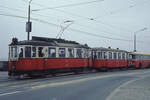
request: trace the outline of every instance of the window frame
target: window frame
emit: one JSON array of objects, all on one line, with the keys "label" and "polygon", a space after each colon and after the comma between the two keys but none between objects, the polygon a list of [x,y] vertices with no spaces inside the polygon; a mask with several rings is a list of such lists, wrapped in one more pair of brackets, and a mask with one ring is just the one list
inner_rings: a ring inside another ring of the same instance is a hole
[{"label": "window frame", "polygon": [[[58,57],[61,58],[66,58],[66,48],[62,47],[61,47],[59,48],[58,49]],[[62,55],[65,55],[61,57],[60,54],[60,49],[62,49],[63,50],[64,48],[64,54]]]},{"label": "window frame", "polygon": [[[74,58],[75,57],[74,54],[74,48],[67,48],[67,57],[70,58]],[[68,51],[71,50],[71,52]],[[70,56],[71,53],[72,56]]]},{"label": "window frame", "polygon": [[[24,47],[24,51],[25,55],[24,58],[31,58],[32,56],[32,52],[31,54],[32,50],[31,49],[32,49],[31,46],[26,46]],[[29,52],[27,56],[26,53],[26,48],[30,48],[29,50],[30,50],[30,54]]]},{"label": "window frame", "polygon": [[[76,58],[83,58],[82,55],[82,48],[77,48],[76,51]],[[80,52],[77,51],[81,50],[80,51]],[[81,55],[78,55],[79,54]]]},{"label": "window frame", "polygon": [[113,59],[113,54],[110,50],[109,53],[109,59]]},{"label": "window frame", "polygon": [[[48,58],[56,58],[56,54],[57,52],[56,51],[56,47],[48,47]],[[50,56],[50,49],[51,49],[55,50],[55,57]]]}]

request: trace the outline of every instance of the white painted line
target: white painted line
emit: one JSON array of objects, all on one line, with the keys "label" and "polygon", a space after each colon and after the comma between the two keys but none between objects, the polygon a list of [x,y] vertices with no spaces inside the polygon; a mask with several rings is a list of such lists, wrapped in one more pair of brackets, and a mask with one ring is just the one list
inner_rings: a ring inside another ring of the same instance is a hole
[{"label": "white painted line", "polygon": [[23,91],[16,91],[12,92],[0,94],[0,96],[2,96],[14,94],[22,92]]}]

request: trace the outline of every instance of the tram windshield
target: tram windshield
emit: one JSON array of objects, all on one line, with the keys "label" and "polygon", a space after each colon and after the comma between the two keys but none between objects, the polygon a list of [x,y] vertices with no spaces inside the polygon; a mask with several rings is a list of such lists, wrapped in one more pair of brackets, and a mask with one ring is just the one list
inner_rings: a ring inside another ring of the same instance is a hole
[{"label": "tram windshield", "polygon": [[17,58],[17,47],[10,47],[10,57],[11,59],[16,58]]}]

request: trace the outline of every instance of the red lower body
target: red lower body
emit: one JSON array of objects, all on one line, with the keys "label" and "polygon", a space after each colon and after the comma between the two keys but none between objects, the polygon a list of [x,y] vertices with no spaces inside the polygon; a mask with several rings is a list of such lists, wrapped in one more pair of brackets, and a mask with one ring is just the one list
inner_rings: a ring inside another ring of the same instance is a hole
[{"label": "red lower body", "polygon": [[39,59],[34,58],[36,59],[20,59],[17,61],[10,61],[9,64],[9,71],[12,72],[16,72],[20,73],[21,72],[25,73],[31,71],[45,71],[57,69],[71,69],[84,68],[91,67],[92,65],[92,59],[88,59],[88,58],[83,59],[67,58],[53,58],[49,59],[37,58]]},{"label": "red lower body", "polygon": [[150,67],[150,60],[136,60],[132,61],[136,68],[145,68]]},{"label": "red lower body", "polygon": [[94,68],[99,68],[97,69],[105,67],[106,68],[124,68],[128,66],[128,61],[126,60],[100,60],[96,59],[98,60],[94,60],[93,65]]}]

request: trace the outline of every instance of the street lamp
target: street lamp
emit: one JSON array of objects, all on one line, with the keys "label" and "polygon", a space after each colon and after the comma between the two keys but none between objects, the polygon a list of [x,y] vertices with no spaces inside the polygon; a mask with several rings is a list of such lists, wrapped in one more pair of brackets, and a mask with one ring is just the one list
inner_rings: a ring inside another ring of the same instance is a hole
[{"label": "street lamp", "polygon": [[26,23],[26,28],[27,36],[27,40],[30,40],[30,33],[32,29],[32,22],[30,22],[30,13],[31,9],[30,11],[30,5],[32,1],[33,0],[29,0],[28,11],[28,21]]},{"label": "street lamp", "polygon": [[[61,30],[60,31],[58,35],[55,37],[58,38],[59,37],[60,39],[66,29],[75,22],[72,20],[65,20],[67,21],[63,21],[60,25]],[[68,25],[64,26],[61,24],[67,24],[65,23],[70,23]]]},{"label": "street lamp", "polygon": [[137,33],[141,32],[146,30],[148,28],[144,28],[139,30],[135,32],[134,33],[134,52],[136,52],[136,37]]}]

